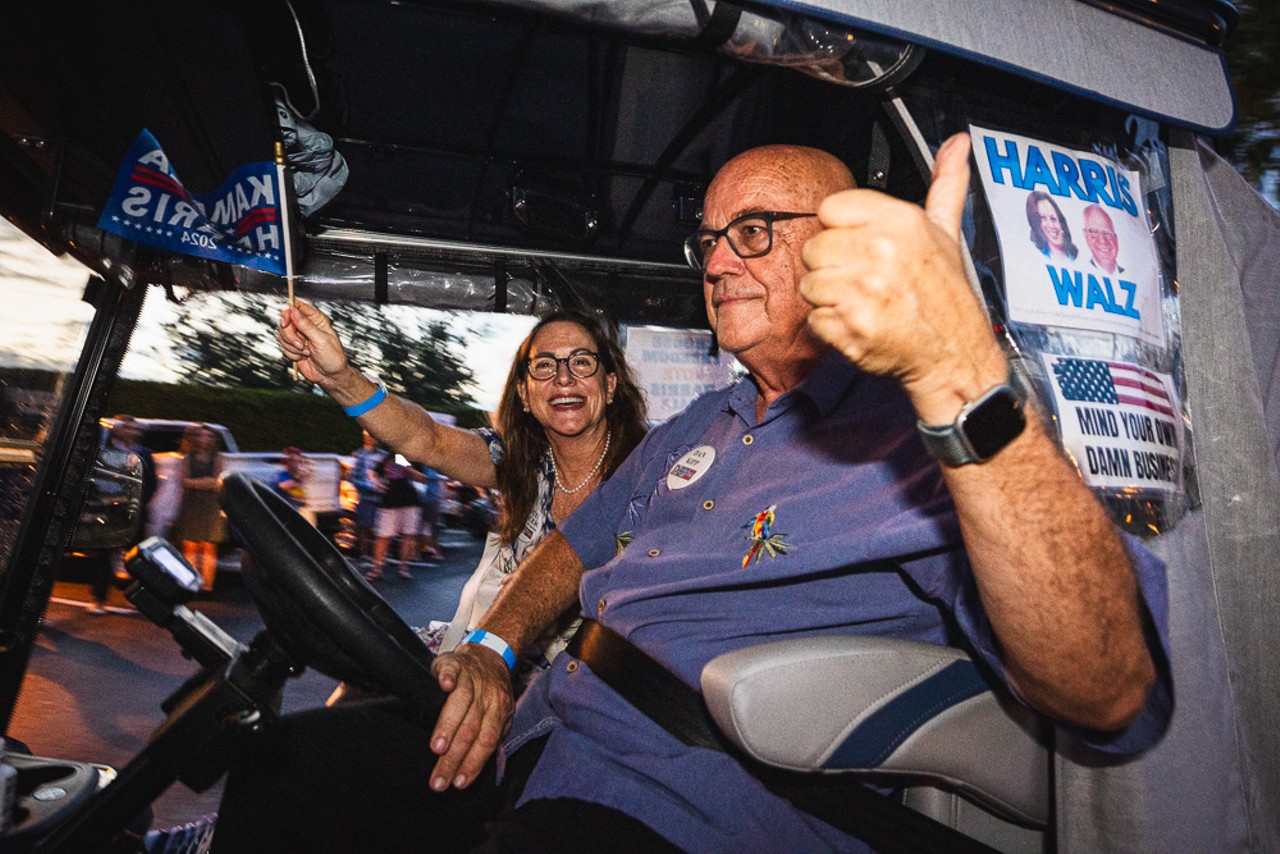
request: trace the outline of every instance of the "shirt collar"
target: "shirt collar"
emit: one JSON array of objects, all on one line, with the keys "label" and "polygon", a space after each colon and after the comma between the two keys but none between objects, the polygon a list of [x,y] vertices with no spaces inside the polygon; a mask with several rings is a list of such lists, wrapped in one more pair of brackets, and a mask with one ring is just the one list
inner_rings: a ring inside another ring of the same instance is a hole
[{"label": "shirt collar", "polygon": [[[829,348],[819,359],[806,377],[795,387],[779,397],[771,407],[776,413],[792,405],[797,396],[803,396],[812,401],[819,417],[824,417],[832,412],[862,374],[860,370],[834,348]],[[751,424],[755,423],[755,411],[758,389],[748,375],[731,389],[726,409],[737,414]]]},{"label": "shirt collar", "polygon": [[829,348],[802,382],[788,394],[802,394],[812,401],[820,418],[829,415],[846,396],[857,380],[863,376],[863,372],[835,348]]}]

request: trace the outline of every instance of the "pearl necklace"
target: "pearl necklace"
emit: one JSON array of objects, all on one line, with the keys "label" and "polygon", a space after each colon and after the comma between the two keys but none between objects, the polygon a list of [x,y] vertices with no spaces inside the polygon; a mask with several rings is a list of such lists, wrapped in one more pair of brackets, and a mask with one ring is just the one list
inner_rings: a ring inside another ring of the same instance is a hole
[{"label": "pearl necklace", "polygon": [[553,481],[558,488],[566,494],[574,494],[582,490],[596,475],[600,469],[607,455],[611,440],[611,430],[606,433],[606,440],[602,451],[594,466],[583,481],[574,488],[566,488],[561,481],[554,453],[549,445],[547,455],[550,460],[553,471]]}]

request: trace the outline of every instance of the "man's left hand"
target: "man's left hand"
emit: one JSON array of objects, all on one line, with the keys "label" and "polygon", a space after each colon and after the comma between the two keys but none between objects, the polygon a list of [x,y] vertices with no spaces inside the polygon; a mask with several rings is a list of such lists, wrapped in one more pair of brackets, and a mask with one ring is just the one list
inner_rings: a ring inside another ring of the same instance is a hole
[{"label": "man's left hand", "polygon": [[510,673],[500,655],[478,644],[463,644],[451,652],[437,656],[432,667],[442,689],[449,694],[432,734],[431,750],[440,756],[431,775],[431,789],[442,792],[450,786],[465,788],[475,780],[509,728],[514,706]]}]

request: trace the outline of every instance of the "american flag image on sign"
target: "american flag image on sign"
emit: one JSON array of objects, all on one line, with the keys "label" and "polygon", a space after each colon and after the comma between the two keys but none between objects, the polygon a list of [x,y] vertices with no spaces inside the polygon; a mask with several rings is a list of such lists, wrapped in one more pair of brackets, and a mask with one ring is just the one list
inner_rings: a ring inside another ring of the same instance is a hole
[{"label": "american flag image on sign", "polygon": [[1159,377],[1140,366],[1119,362],[1060,357],[1053,363],[1053,370],[1058,379],[1063,397],[1067,400],[1081,402],[1124,404],[1145,408],[1175,418],[1172,401]]}]

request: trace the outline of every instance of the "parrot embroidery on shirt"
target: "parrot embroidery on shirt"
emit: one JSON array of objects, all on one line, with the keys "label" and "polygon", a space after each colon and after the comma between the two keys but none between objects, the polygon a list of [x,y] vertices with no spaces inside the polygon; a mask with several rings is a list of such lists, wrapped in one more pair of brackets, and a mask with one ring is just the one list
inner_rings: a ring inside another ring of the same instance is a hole
[{"label": "parrot embroidery on shirt", "polygon": [[634,539],[634,533],[631,531],[624,531],[616,535],[615,552],[615,557],[623,551]]},{"label": "parrot embroidery on shirt", "polygon": [[751,545],[742,562],[742,569],[746,568],[754,561],[758,561],[762,554],[768,554],[771,559],[781,554],[786,554],[793,545],[786,541],[787,533],[773,533],[772,529],[775,519],[776,503],[754,517],[753,521],[746,526],[751,530],[747,537]]}]

